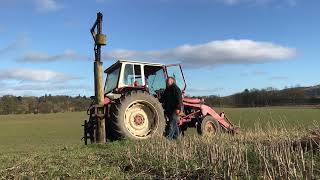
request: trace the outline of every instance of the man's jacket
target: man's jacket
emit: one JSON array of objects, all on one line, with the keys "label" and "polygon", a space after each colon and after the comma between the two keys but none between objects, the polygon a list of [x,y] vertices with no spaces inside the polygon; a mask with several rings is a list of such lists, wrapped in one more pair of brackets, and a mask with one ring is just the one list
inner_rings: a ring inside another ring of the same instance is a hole
[{"label": "man's jacket", "polygon": [[163,103],[163,106],[166,114],[170,114],[170,115],[177,109],[181,110],[182,104],[182,95],[181,91],[177,85],[176,84],[172,84],[172,85],[166,88],[160,100],[161,103]]}]

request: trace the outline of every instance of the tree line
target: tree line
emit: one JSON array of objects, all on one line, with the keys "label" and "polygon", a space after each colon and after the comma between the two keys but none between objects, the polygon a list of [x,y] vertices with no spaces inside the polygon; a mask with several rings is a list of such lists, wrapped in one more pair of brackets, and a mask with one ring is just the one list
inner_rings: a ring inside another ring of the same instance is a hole
[{"label": "tree line", "polygon": [[[211,95],[213,96],[202,96],[207,104],[213,106],[245,107],[253,107],[276,106],[284,106],[307,105],[320,105],[320,86],[313,87],[315,88],[305,87],[286,88],[282,90],[278,90],[274,88],[256,89],[246,89],[242,92],[228,96],[222,97]],[[35,98],[34,96],[26,97],[7,95],[0,97],[0,114],[9,114],[52,113],[62,112],[79,111],[86,111],[91,102],[91,99],[85,96],[78,96],[74,97],[68,96],[51,96],[51,94]]]},{"label": "tree line", "polygon": [[4,115],[9,114],[26,114],[35,113],[33,114],[42,113],[54,113],[61,112],[78,111],[82,111],[87,110],[91,102],[91,100],[85,96],[69,97],[71,96],[55,96],[47,95],[39,97],[29,96],[31,97],[24,97],[18,96],[7,95],[0,97],[0,114]]},{"label": "tree line", "polygon": [[208,104],[214,106],[221,106],[244,107],[253,107],[276,106],[286,106],[309,105],[320,105],[320,87],[318,88],[294,87],[296,88],[286,88],[282,90],[278,90],[274,88],[256,89],[246,89],[242,92],[234,94],[230,96],[223,97],[215,96],[207,96],[203,97]]}]

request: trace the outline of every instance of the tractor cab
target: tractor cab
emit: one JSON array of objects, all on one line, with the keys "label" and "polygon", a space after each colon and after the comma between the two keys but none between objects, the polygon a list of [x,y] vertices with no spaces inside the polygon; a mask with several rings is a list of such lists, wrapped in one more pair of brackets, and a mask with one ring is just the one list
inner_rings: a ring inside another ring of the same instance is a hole
[{"label": "tractor cab", "polygon": [[166,78],[170,76],[174,77],[180,89],[184,91],[186,87],[186,85],[181,67],[179,64],[171,65],[165,65],[157,63],[153,63],[133,61],[123,60],[119,60],[114,64],[104,71],[107,75],[104,91],[105,91],[105,95],[113,99],[118,95],[116,94],[121,94],[127,91],[131,91],[133,89],[142,89],[148,91],[151,95],[157,96],[159,92],[163,91],[166,87]]}]

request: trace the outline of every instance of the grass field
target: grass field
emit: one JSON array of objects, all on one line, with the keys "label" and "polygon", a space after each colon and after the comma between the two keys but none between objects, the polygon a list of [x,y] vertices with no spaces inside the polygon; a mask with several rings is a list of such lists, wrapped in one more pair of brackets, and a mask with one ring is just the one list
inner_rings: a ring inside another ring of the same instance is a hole
[{"label": "grass field", "polygon": [[[225,111],[235,124],[240,124],[242,133],[236,137],[224,136],[210,140],[201,138],[191,133],[180,141],[169,141],[163,138],[155,140],[138,142],[126,141],[120,141],[109,143],[105,145],[94,145],[84,146],[81,141],[82,131],[81,123],[87,118],[85,112],[48,114],[8,115],[0,116],[0,178],[4,179],[23,178],[30,178],[34,177],[42,179],[61,178],[81,179],[124,178],[179,178],[188,177],[192,179],[209,177],[220,178],[283,178],[287,177],[296,178],[320,178],[320,162],[319,151],[304,153],[300,150],[293,149],[287,142],[292,142],[294,138],[301,137],[309,128],[319,127],[320,121],[320,109],[278,108],[226,108],[221,110]],[[272,143],[266,143],[267,139]]]}]

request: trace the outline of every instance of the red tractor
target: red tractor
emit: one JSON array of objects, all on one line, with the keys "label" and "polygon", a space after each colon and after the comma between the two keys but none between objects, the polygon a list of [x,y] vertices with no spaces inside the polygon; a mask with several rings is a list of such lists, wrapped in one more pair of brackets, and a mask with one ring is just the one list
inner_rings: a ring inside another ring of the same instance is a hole
[{"label": "red tractor", "polygon": [[[186,84],[180,64],[170,65],[124,60],[120,60],[104,71],[107,75],[104,91],[104,110],[106,125],[106,133],[108,138],[113,139],[126,138],[139,140],[150,138],[157,135],[162,135],[165,131],[166,120],[162,106],[159,100],[166,86],[166,79],[170,76],[175,78],[177,85],[182,91],[184,95],[186,91]],[[235,133],[235,127],[228,119],[224,113],[219,114],[205,104],[202,99],[192,98],[188,98],[183,96],[183,112],[179,124],[182,132],[189,127],[197,128],[199,134],[204,135],[214,136],[222,132]],[[84,135],[88,137],[93,137],[94,128],[91,130],[87,128]],[[87,123],[87,127],[94,127],[94,118],[90,118]],[[89,110],[89,115],[95,108],[95,104]],[[91,114],[95,115],[94,110]]]},{"label": "red tractor", "polygon": [[183,133],[188,127],[193,127],[197,128],[199,134],[204,135],[214,136],[223,131],[234,134],[236,130],[235,126],[230,122],[223,112],[219,114],[205,104],[202,99],[192,98],[185,97],[186,85],[182,70],[180,64],[169,65],[165,65],[157,63],[152,63],[124,60],[120,60],[105,70],[107,76],[103,90],[102,77],[101,46],[106,45],[106,37],[102,32],[102,14],[98,12],[96,21],[91,29],[92,36],[95,42],[95,59],[94,66],[95,92],[94,101],[88,110],[89,120],[84,122],[84,139],[86,145],[89,138],[93,142],[104,143],[107,138],[112,139],[118,139],[125,138],[138,140],[150,138],[158,135],[160,136],[165,133],[166,119],[162,105],[159,101],[166,87],[166,81],[167,77],[174,77],[177,85],[183,92],[183,109],[179,124]]}]

